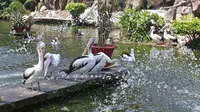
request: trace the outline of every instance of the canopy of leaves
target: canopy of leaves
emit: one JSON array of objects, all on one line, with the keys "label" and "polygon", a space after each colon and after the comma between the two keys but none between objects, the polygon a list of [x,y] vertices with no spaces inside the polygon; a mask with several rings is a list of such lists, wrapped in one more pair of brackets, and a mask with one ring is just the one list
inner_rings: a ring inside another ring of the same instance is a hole
[{"label": "canopy of leaves", "polygon": [[155,29],[160,29],[164,25],[164,21],[163,18],[156,14],[153,14],[149,12],[145,11],[137,11],[133,9],[125,9],[123,14],[120,19],[121,32],[121,37],[125,37],[127,39],[131,41],[138,42],[142,42],[151,40],[150,39],[149,35],[150,27],[152,24],[153,26],[152,21],[156,22],[154,24],[154,26],[157,28]]}]

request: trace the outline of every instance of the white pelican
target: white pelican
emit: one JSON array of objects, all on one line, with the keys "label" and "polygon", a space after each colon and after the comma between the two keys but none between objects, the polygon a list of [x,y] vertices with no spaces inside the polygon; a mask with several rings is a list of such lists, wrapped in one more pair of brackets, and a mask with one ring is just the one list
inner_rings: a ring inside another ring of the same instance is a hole
[{"label": "white pelican", "polygon": [[155,32],[155,26],[151,26],[150,33],[150,37],[151,37],[153,41],[158,42],[163,42],[163,38],[157,34],[153,33]]},{"label": "white pelican", "polygon": [[33,83],[36,82],[37,82],[38,86],[38,90],[40,90],[39,80],[41,76],[42,77],[43,77],[44,61],[45,44],[45,43],[41,41],[37,43],[37,49],[39,60],[38,64],[33,66],[33,67],[26,69],[24,73],[23,74],[24,79],[23,84],[27,83],[31,83],[32,89],[33,91]]},{"label": "white pelican", "polygon": [[130,54],[126,52],[125,52],[120,56],[123,61],[135,62],[135,60],[134,49],[131,49]]},{"label": "white pelican", "polygon": [[15,35],[16,33],[16,31],[13,26],[10,31],[10,34]]},{"label": "white pelican", "polygon": [[171,22],[168,20],[167,19],[165,25],[160,31],[164,30],[163,35],[164,39],[169,42],[172,41],[178,43],[177,38],[173,36],[173,32],[171,31],[170,30]]},{"label": "white pelican", "polygon": [[[48,77],[46,76],[51,77],[52,76],[52,72],[57,68],[60,63],[60,54],[53,54],[48,52],[48,53],[45,54],[44,59],[44,69],[45,67],[44,72],[44,77]],[[49,71],[49,73],[51,74],[47,75]]]},{"label": "white pelican", "polygon": [[78,57],[75,59],[73,61],[70,65],[68,70],[61,70],[64,71],[68,74],[66,75],[73,74],[79,74],[77,73],[83,74],[89,72],[94,66],[96,62],[93,54],[92,53],[91,48],[92,50],[92,45],[93,45],[95,40],[94,38],[90,38],[87,45],[88,49],[88,55],[86,56],[82,56]]},{"label": "white pelican", "polygon": [[177,38],[173,36],[171,31],[168,29],[164,29],[164,31],[163,35],[164,39],[168,41],[172,41],[178,43]]},{"label": "white pelican", "polygon": [[57,47],[57,45],[61,45],[60,40],[59,42],[58,37],[55,37],[55,39],[52,39],[51,42],[52,45],[56,45]]}]

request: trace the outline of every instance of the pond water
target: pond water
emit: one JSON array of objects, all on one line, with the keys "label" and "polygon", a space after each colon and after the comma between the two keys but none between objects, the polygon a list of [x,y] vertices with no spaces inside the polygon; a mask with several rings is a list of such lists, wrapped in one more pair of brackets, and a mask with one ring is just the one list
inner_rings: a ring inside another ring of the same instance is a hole
[{"label": "pond water", "polygon": [[[200,63],[199,59],[200,55],[199,51],[193,51],[187,47],[175,48],[164,48],[148,46],[125,44],[121,44],[117,43],[118,48],[114,51],[114,57],[118,58],[123,51],[128,51],[132,48],[135,48],[136,63],[123,63],[123,66],[130,68],[129,74],[123,80],[111,85],[109,84],[102,87],[95,88],[76,93],[73,97],[63,97],[45,102],[45,103],[24,108],[19,110],[20,112],[24,111],[35,112],[63,112],[65,107],[71,112],[200,112],[200,81],[198,77],[200,71],[199,67]],[[37,55],[35,47],[36,41],[29,43],[25,42],[21,37],[14,37],[9,34],[9,24],[5,21],[0,21],[0,62],[0,86],[10,84],[21,82],[22,78],[22,74],[24,70],[37,62]],[[85,36],[75,38],[73,34],[73,28],[68,27],[61,30],[61,24],[57,25],[38,24],[33,26],[32,31],[34,31],[33,36],[43,35],[43,40],[47,46],[47,51],[61,54],[62,60],[60,66],[57,70],[58,71],[63,68],[67,67],[74,57],[79,56],[83,50],[88,37],[92,36],[96,37],[96,30],[93,28],[81,28]],[[53,49],[49,42],[53,36],[57,36],[62,43],[61,47],[57,49]]]}]

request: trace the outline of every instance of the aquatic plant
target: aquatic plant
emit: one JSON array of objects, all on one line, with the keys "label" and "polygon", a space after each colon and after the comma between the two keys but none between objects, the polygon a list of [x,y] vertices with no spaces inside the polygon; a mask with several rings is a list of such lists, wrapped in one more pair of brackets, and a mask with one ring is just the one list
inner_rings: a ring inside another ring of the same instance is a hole
[{"label": "aquatic plant", "polygon": [[70,12],[70,15],[71,13],[74,19],[74,22],[77,23],[79,23],[79,18],[80,14],[84,12],[87,7],[87,5],[83,3],[77,3],[71,2],[67,4],[66,9],[67,10]]},{"label": "aquatic plant", "polygon": [[[121,16],[119,24],[120,24],[121,34],[121,39],[127,39],[131,41],[138,42],[142,42],[151,40],[150,39],[149,34],[151,24],[152,25],[153,25],[157,28],[155,29],[159,29],[164,25],[164,21],[162,17],[161,17],[157,14],[152,13],[145,11],[137,11],[134,9],[125,9],[124,12],[125,13]],[[154,23],[151,22],[153,21]]]}]

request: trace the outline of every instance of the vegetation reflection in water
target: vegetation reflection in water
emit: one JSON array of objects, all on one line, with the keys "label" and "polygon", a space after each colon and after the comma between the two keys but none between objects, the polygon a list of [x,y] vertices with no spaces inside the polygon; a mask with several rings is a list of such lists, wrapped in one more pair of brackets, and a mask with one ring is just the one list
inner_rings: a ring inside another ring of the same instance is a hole
[{"label": "vegetation reflection in water", "polygon": [[[123,63],[123,66],[130,68],[129,74],[124,78],[125,80],[120,81],[116,84],[112,85],[106,85],[103,87],[87,90],[81,93],[77,93],[72,97],[60,98],[49,101],[41,105],[37,105],[22,109],[20,111],[27,111],[27,109],[31,112],[48,112],[46,111],[63,112],[62,107],[67,107],[72,112],[87,112],[116,111],[116,112],[149,111],[185,112],[192,111],[200,111],[200,101],[198,100],[200,97],[200,80],[195,76],[199,74],[199,52],[197,51],[194,52],[186,47],[183,47],[179,49],[171,48],[162,48],[128,44],[118,44],[114,56],[118,58],[123,51],[130,51],[131,47],[135,49],[136,63]],[[0,72],[2,78],[4,74],[8,74],[13,78],[7,80],[7,82],[15,82],[15,80],[20,81],[20,76],[15,74],[21,74],[24,70],[24,69],[37,62],[37,57],[35,47],[35,42],[29,44],[23,43],[21,37],[14,38],[7,33],[9,28],[3,27],[1,34],[1,45],[0,52],[2,56],[0,62],[5,64],[0,65],[2,70]],[[83,38],[75,38],[70,34],[70,30],[66,29],[66,31],[58,31],[59,25],[35,25],[32,30],[37,32],[33,36],[41,35],[44,30],[44,40],[47,45],[47,51],[61,54],[62,58],[61,64],[59,68],[66,67],[71,62],[73,58],[81,54],[88,37],[92,36],[96,36],[95,30],[93,28],[89,29],[83,29],[85,34]],[[51,36],[58,36],[62,44],[61,48],[57,50],[52,49],[50,44]],[[22,48],[23,44],[28,51],[16,52],[16,49]],[[6,59],[14,59],[10,62],[6,62]],[[14,49],[13,53],[10,49]],[[3,23],[7,25],[4,21]],[[0,81],[2,83],[1,78]]]}]

